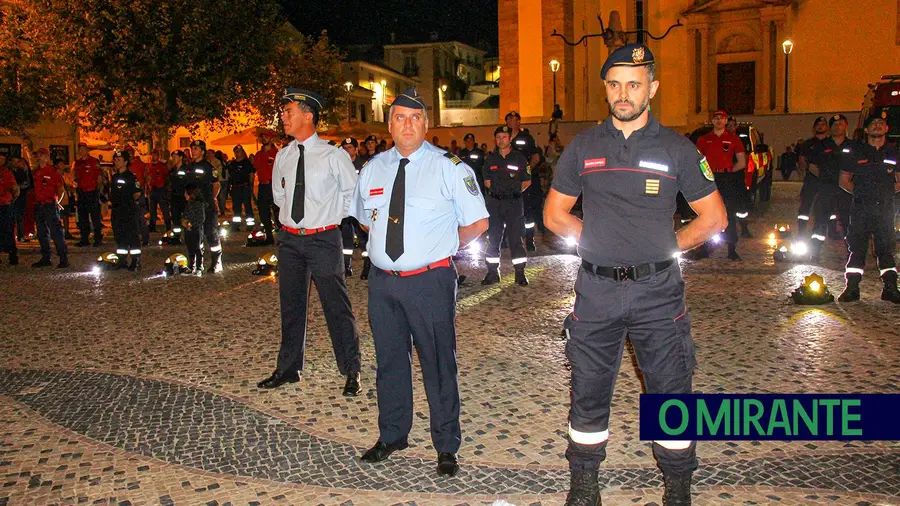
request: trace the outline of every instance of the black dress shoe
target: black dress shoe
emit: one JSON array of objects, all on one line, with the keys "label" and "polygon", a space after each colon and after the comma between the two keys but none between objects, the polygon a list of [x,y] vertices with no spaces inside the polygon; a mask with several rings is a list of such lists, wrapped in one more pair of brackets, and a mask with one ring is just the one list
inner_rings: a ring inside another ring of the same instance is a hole
[{"label": "black dress shoe", "polygon": [[408,448],[408,441],[406,440],[391,444],[387,444],[379,440],[374,446],[363,454],[361,458],[362,462],[375,463],[380,462],[386,459],[394,452]]},{"label": "black dress shoe", "polygon": [[443,452],[438,454],[438,463],[437,470],[439,475],[444,476],[454,476],[459,472],[459,467],[455,453]]},{"label": "black dress shoe", "polygon": [[286,383],[295,383],[300,381],[300,375],[298,371],[286,370],[288,371],[280,371],[276,370],[270,377],[258,383],[257,386],[264,389],[274,389]]},{"label": "black dress shoe", "polygon": [[360,383],[359,381],[360,377],[360,373],[349,373],[343,390],[343,396],[358,396],[361,391]]}]

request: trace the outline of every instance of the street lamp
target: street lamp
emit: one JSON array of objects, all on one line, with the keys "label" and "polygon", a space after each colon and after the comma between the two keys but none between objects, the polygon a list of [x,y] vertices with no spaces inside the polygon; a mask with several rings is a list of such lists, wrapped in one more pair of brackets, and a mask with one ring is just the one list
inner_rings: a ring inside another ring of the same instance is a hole
[{"label": "street lamp", "polygon": [[348,114],[348,125],[350,121],[352,114],[351,104],[350,97],[351,90],[353,89],[353,82],[347,81],[343,85],[346,90],[347,94]]},{"label": "street lamp", "polygon": [[785,40],[782,44],[782,48],[785,55],[785,72],[784,95],[784,113],[788,113],[789,109],[788,102],[789,104],[788,95],[788,87],[789,57],[793,49],[793,43],[789,40]]},{"label": "street lamp", "polygon": [[549,62],[551,71],[553,75],[553,107],[554,109],[557,102],[556,89],[556,75],[560,67],[560,63],[555,59],[554,59]]}]

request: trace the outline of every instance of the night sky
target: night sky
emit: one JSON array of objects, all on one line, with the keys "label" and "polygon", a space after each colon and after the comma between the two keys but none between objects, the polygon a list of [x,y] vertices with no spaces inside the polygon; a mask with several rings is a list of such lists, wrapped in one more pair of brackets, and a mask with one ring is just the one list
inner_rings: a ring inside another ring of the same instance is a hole
[{"label": "night sky", "polygon": [[319,0],[280,0],[291,22],[305,35],[316,35],[325,29],[334,43],[343,48],[358,44],[372,44],[378,47],[390,43],[393,31],[396,43],[429,42],[430,32],[438,31],[439,41],[457,40],[488,51],[490,55],[497,55],[497,0],[370,0],[366,1],[356,0],[325,1]]}]

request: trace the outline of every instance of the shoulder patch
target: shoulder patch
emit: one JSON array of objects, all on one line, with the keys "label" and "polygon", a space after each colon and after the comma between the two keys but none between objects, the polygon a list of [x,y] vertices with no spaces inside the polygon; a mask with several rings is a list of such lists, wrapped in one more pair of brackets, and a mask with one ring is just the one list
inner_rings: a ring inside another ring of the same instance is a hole
[{"label": "shoulder patch", "polygon": [[140,182],[135,179],[135,183],[134,184],[136,189],[141,189],[141,187]]},{"label": "shoulder patch", "polygon": [[699,161],[699,166],[703,175],[706,179],[710,181],[714,181],[714,176],[712,172],[709,164],[705,156]]},{"label": "shoulder patch", "polygon": [[463,161],[455,155],[449,152],[446,152],[442,155],[447,158],[456,165],[459,165]]},{"label": "shoulder patch", "polygon": [[463,180],[467,189],[472,196],[477,196],[479,193],[479,189],[478,185],[473,176],[465,176]]},{"label": "shoulder patch", "polygon": [[218,178],[219,176],[219,174],[217,170],[213,170],[212,173],[212,177],[214,178]]}]

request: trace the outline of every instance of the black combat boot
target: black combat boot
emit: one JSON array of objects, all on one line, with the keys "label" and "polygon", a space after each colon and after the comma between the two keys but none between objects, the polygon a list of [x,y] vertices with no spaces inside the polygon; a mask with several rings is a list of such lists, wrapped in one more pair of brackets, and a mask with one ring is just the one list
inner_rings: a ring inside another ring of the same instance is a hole
[{"label": "black combat boot", "polygon": [[736,250],[736,246],[733,244],[729,244],[728,247],[728,257],[730,260],[737,261],[742,261],[742,259]]},{"label": "black combat boot", "polygon": [[128,265],[127,262],[127,254],[117,254],[118,259],[116,263],[116,269],[118,270],[122,269],[126,269]]},{"label": "black combat boot", "polygon": [[369,273],[371,266],[371,262],[368,257],[365,257],[360,277],[361,280],[367,280],[369,275]]},{"label": "black combat boot", "polygon": [[128,265],[128,270],[132,272],[139,271],[141,268],[141,254],[136,254],[131,256],[131,262],[129,266]]},{"label": "black combat boot", "polygon": [[344,255],[344,257],[345,277],[348,278],[353,276],[353,272],[351,263],[352,257],[351,255]]},{"label": "black combat boot", "polygon": [[207,270],[207,273],[211,273],[222,272],[223,268],[221,257],[222,257],[222,251],[212,251],[211,263]]},{"label": "black combat boot", "polygon": [[522,264],[518,264],[514,266],[515,272],[515,283],[520,286],[527,286],[529,283],[527,278],[525,274],[525,265],[523,262]]},{"label": "black combat boot", "polygon": [[898,271],[890,270],[881,275],[884,287],[881,295],[881,299],[897,304],[900,303],[900,290],[898,290]]},{"label": "black combat boot", "polygon": [[59,262],[57,266],[57,268],[66,268],[70,266],[67,255],[62,255]]},{"label": "black combat boot", "polygon": [[668,474],[664,473],[665,490],[663,498],[663,506],[691,506],[691,482],[692,476],[690,473],[683,475]]},{"label": "black combat boot", "polygon": [[598,482],[598,470],[581,470],[571,472],[570,485],[570,489],[567,495],[565,506],[601,506],[602,502]]},{"label": "black combat boot", "polygon": [[749,229],[748,224],[748,223],[744,221],[740,221],[741,233],[741,237],[744,238],[753,238],[753,236]]},{"label": "black combat boot", "polygon": [[845,276],[846,280],[846,284],[845,288],[838,298],[838,302],[852,302],[860,300],[860,290],[859,286],[862,279],[862,275],[857,273],[847,273]]},{"label": "black combat boot", "polygon": [[42,257],[39,261],[32,264],[33,269],[34,268],[38,268],[47,267],[52,265],[52,263],[49,257]]},{"label": "black combat boot", "polygon": [[9,253],[9,264],[10,266],[14,266],[18,265],[18,258],[17,249],[11,249]]},{"label": "black combat boot", "polygon": [[93,246],[95,247],[99,247],[102,243],[103,235],[101,234],[96,234],[94,235],[94,239]]},{"label": "black combat boot", "polygon": [[494,284],[499,283],[501,279],[499,271],[499,264],[488,264],[487,273],[483,280],[481,282],[482,285],[490,285]]}]

